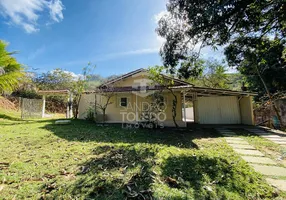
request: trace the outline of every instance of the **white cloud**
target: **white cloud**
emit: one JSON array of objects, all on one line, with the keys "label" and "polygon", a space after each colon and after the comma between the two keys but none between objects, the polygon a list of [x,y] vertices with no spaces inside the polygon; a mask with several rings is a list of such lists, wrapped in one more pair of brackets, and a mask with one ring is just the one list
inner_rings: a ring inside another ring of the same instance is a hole
[{"label": "white cloud", "polygon": [[63,14],[62,12],[64,8],[64,7],[61,1],[59,0],[55,0],[49,3],[50,12],[50,16],[53,21],[58,22],[62,21],[64,17],[63,18]]},{"label": "white cloud", "polygon": [[48,10],[50,15],[51,20],[55,22],[59,22],[63,20],[63,15],[62,10],[63,12],[64,7],[61,0],[0,0],[0,13],[8,20],[8,24],[12,24],[17,26],[21,26],[27,33],[33,33],[39,31],[37,22],[41,15],[46,10]]},{"label": "white cloud", "polygon": [[[72,76],[74,80],[78,80],[79,78],[83,78],[83,75],[81,74],[77,74],[73,72],[66,70],[61,70],[66,74],[68,74]],[[53,73],[57,71],[56,69],[52,70],[51,69],[50,73]],[[45,73],[48,71],[43,72]]]},{"label": "white cloud", "polygon": [[77,80],[84,77],[83,76],[82,74],[76,74],[73,72],[64,70],[64,71],[66,74],[70,74],[74,79],[75,80]]}]

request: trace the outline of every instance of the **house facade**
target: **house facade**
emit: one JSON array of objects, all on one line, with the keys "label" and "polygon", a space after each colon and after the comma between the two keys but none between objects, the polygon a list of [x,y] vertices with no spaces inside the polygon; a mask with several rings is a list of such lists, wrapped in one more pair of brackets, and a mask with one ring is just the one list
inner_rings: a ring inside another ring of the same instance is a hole
[{"label": "house facade", "polygon": [[[244,124],[253,125],[254,121],[253,119],[252,98],[253,94],[245,92],[198,87],[183,81],[177,79],[173,79],[173,85],[167,88],[154,82],[149,79],[148,71],[144,69],[138,69],[107,82],[100,86],[96,91],[86,92],[83,94],[79,105],[79,119],[85,119],[88,114],[88,110],[95,110],[94,105],[105,105],[108,97],[110,98],[105,114],[105,119],[106,123],[111,123],[134,124],[155,117],[160,126],[167,127],[171,127],[175,126],[173,119],[174,99],[177,103],[175,120],[179,127],[186,127],[187,123],[210,124]],[[193,121],[187,121],[187,115],[186,102],[191,102],[194,117]],[[96,109],[98,120],[102,115],[102,110]],[[170,79],[168,76],[162,76],[166,79]]]}]

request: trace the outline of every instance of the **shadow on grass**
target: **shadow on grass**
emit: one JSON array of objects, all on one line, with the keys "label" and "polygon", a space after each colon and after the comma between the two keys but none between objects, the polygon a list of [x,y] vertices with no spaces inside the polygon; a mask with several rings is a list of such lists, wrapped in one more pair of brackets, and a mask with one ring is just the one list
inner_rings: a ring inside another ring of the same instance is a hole
[{"label": "shadow on grass", "polygon": [[24,121],[22,119],[15,117],[10,116],[5,114],[1,114],[0,112],[0,118],[13,121]]},{"label": "shadow on grass", "polygon": [[[9,118],[2,118],[5,119],[11,120],[9,122],[5,121],[1,121],[0,119],[0,125],[3,126],[11,126],[15,125],[32,124],[49,123],[53,123],[57,120],[55,119],[44,119],[46,120],[40,119],[41,120],[37,119],[22,119],[24,120],[17,118],[12,119],[14,118],[9,116],[7,117]],[[1,116],[0,118],[1,120]]]},{"label": "shadow on grass", "polygon": [[[74,181],[66,183],[59,188],[44,195],[47,199],[65,199],[67,194],[74,199],[136,199],[140,200],[161,199],[274,199],[278,194],[263,180],[262,176],[254,172],[250,167],[240,160],[232,159],[230,160],[220,157],[209,156],[205,154],[168,156],[161,162],[156,163],[154,159],[158,157],[158,149],[153,147],[141,148],[137,148],[132,145],[105,145],[94,148],[93,153],[94,157],[83,163],[78,166],[78,172]],[[161,173],[154,173],[154,166],[161,168]]]},{"label": "shadow on grass", "polygon": [[65,199],[65,194],[69,194],[74,199],[137,199],[141,200],[148,199],[152,199],[151,185],[153,181],[152,176],[155,174],[151,171],[151,167],[155,164],[153,160],[156,150],[149,148],[144,148],[136,149],[132,146],[122,146],[99,146],[93,150],[93,154],[97,157],[79,165],[79,168],[76,181],[66,186],[62,189],[50,194],[46,197],[61,198]]},{"label": "shadow on grass", "polygon": [[97,142],[116,143],[143,143],[158,144],[162,144],[170,146],[174,146],[184,148],[198,148],[196,144],[192,140],[199,138],[206,137],[206,138],[219,137],[219,135],[214,131],[211,132],[197,131],[186,129],[174,129],[170,128],[158,129],[129,129],[123,128],[119,125],[110,125],[103,127],[90,122],[85,121],[81,120],[73,120],[71,125],[56,125],[52,123],[44,126],[43,129],[48,130],[59,137],[60,137],[69,141],[77,141],[86,142],[93,141]]},{"label": "shadow on grass", "polygon": [[273,192],[273,189],[263,181],[262,176],[256,173],[246,165],[238,161],[235,163],[220,157],[209,157],[205,155],[183,156],[170,157],[164,161],[162,168],[162,175],[169,178],[168,187],[176,189],[169,194],[177,191],[193,196],[194,199],[260,199],[269,198],[271,199],[277,196],[277,193]]}]

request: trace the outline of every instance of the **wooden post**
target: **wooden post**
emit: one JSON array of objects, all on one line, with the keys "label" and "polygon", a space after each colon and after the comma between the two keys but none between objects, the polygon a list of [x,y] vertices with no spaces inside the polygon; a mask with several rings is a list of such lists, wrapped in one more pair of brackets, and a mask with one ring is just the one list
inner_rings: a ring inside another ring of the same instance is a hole
[{"label": "wooden post", "polygon": [[70,118],[69,117],[69,108],[70,96],[68,96],[66,110],[66,119]]},{"label": "wooden post", "polygon": [[72,118],[73,116],[72,108],[73,100],[73,96],[72,92],[70,92],[69,99],[69,118]]},{"label": "wooden post", "polygon": [[42,100],[43,100],[42,109],[42,118],[46,117],[45,116],[45,104],[46,102],[45,95],[43,95]]},{"label": "wooden post", "polygon": [[186,111],[185,100],[185,90],[183,93],[183,101],[184,115],[185,127],[187,127],[186,115]]},{"label": "wooden post", "polygon": [[140,121],[139,120],[137,108],[138,104],[137,94],[135,92],[136,103],[135,107],[136,117],[136,122]]}]

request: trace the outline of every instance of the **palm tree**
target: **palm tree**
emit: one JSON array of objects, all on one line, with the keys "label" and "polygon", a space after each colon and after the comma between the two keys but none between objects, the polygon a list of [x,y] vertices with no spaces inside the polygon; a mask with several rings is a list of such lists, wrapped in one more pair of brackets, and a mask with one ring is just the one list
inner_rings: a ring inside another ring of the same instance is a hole
[{"label": "palm tree", "polygon": [[7,44],[3,41],[0,40],[0,93],[7,92],[11,92],[18,87],[18,86],[20,79],[24,74],[22,66],[17,61],[14,57],[10,56],[16,52],[7,52],[6,48]]}]

